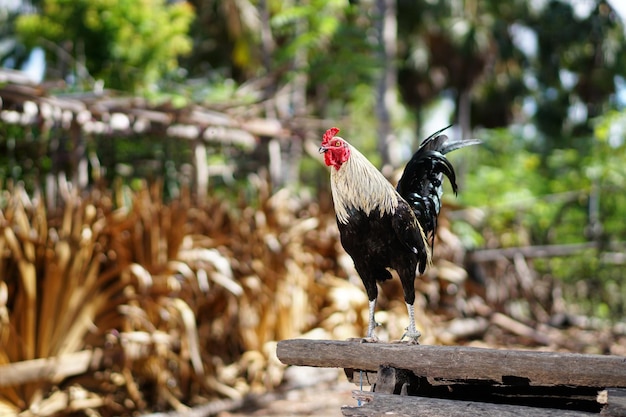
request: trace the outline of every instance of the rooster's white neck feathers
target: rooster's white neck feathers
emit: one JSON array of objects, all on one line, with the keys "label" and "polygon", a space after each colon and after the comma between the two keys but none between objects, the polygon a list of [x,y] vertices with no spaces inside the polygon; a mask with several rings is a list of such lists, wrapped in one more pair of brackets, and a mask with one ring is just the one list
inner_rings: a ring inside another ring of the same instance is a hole
[{"label": "rooster's white neck feathers", "polygon": [[354,208],[362,210],[368,215],[378,208],[381,217],[385,214],[394,214],[398,205],[399,196],[394,188],[382,174],[355,148],[349,145],[350,157],[339,169],[331,169],[331,187],[335,210],[339,222],[347,224],[349,220],[349,209]]}]

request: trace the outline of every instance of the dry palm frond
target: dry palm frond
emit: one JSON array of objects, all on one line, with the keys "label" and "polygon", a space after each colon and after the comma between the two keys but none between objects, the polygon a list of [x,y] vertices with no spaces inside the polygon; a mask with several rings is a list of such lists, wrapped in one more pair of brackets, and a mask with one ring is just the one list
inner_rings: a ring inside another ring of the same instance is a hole
[{"label": "dry palm frond", "polygon": [[[5,311],[2,332],[4,349],[0,350],[0,365],[30,359],[53,357],[76,351],[84,346],[84,340],[87,334],[93,331],[96,315],[107,301],[106,293],[101,293],[98,278],[101,254],[95,249],[102,225],[94,221],[94,207],[83,202],[75,195],[74,204],[67,204],[59,227],[49,229],[48,219],[42,202],[26,198],[24,192],[18,188],[2,213],[3,222],[0,237],[0,247],[4,248],[2,259],[2,280],[0,287],[6,290],[9,303]],[[3,399],[19,406],[32,403],[32,398],[38,398],[42,389],[59,381],[52,379],[41,383],[26,383],[19,390],[15,387],[4,387],[0,393]]]},{"label": "dry palm frond", "polygon": [[[60,415],[80,412],[105,416],[172,409],[180,410],[224,397],[239,401],[248,393],[270,389],[281,381],[283,368],[274,355],[276,341],[308,334],[340,339],[362,335],[367,322],[367,298],[352,269],[351,263],[340,248],[334,215],[320,215],[320,208],[284,190],[270,196],[268,185],[260,181],[255,209],[241,200],[237,208],[217,198],[195,203],[187,193],[166,203],[157,184],[132,192],[124,188],[115,194],[94,190],[90,196],[80,196],[66,187],[63,207],[53,210],[15,189],[0,214],[0,366],[35,358],[51,358],[84,350],[102,351],[100,360],[91,365],[98,371],[72,377],[45,377],[10,386],[0,386],[0,410],[45,409]],[[380,305],[390,312],[379,316],[393,334],[400,334],[406,311],[402,299],[398,283],[390,283],[384,290]],[[444,262],[435,263],[435,268],[445,269],[441,279],[422,280],[422,286],[433,294],[443,294],[443,287],[457,271]],[[84,401],[74,401],[71,392],[80,392]],[[441,249],[454,246],[451,238]],[[434,325],[425,318],[422,327]]]}]

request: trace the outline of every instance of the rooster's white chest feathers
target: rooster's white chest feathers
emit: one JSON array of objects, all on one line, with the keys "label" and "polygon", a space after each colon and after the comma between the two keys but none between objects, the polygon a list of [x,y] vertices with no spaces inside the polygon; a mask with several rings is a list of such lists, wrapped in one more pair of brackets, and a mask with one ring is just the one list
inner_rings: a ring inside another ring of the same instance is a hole
[{"label": "rooster's white chest feathers", "polygon": [[331,169],[331,186],[335,212],[340,223],[347,224],[349,220],[349,208],[361,210],[368,215],[378,208],[381,217],[385,214],[394,214],[398,205],[399,197],[395,189],[379,171],[355,148],[350,147],[350,158],[338,169]]}]

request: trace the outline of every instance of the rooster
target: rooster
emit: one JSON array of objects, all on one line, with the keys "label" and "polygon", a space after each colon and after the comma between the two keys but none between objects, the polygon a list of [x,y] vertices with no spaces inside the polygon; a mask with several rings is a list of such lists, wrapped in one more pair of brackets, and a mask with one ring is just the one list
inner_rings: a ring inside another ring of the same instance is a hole
[{"label": "rooster", "polygon": [[337,135],[339,129],[333,126],[324,135],[319,152],[324,154],[325,164],[330,167],[330,178],[332,194],[341,243],[354,262],[355,268],[361,278],[369,300],[369,320],[366,340],[375,341],[375,311],[378,292],[377,281],[381,282],[392,278],[389,268],[395,270],[401,281],[410,324],[402,338],[407,337],[411,343],[417,343],[421,333],[416,329],[414,309],[416,269],[422,275],[430,263],[441,200],[443,176],[448,178],[456,195],[457,190],[455,170],[444,154],[480,142],[475,140],[448,141],[447,136],[441,134],[446,128],[439,131],[424,140],[405,168],[396,188],[354,147]]}]

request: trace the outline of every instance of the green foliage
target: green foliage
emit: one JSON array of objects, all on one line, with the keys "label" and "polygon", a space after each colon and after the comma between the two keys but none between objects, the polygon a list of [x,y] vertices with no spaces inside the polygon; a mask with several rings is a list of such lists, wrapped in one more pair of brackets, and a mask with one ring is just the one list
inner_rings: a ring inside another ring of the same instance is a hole
[{"label": "green foliage", "polygon": [[[577,17],[571,3],[552,0],[542,9],[528,17],[527,24],[537,33],[538,55],[532,62],[533,71],[537,84],[533,94],[537,102],[535,121],[539,130],[546,134],[546,145],[549,151],[554,148],[585,147],[585,142],[575,139],[591,136],[592,127],[589,122],[610,108],[609,98],[617,89],[613,78],[624,73],[626,68],[623,56],[625,52],[624,24],[604,1],[596,1],[595,5],[587,17]],[[586,117],[579,118],[571,117],[571,105],[578,105]]]},{"label": "green foliage", "polygon": [[[309,78],[309,88],[317,92],[320,100],[336,100],[345,104],[355,101],[354,89],[363,84],[372,85],[372,77],[379,66],[375,54],[378,47],[368,40],[368,30],[371,30],[372,21],[367,8],[352,5],[344,1],[311,0],[294,4],[287,2],[274,2],[275,13],[271,20],[272,29],[280,46],[275,53],[275,65],[280,66],[290,65],[293,69],[286,76],[290,78],[304,71]],[[328,106],[318,109],[322,115],[329,115]],[[301,61],[303,56],[305,65],[292,63]]]},{"label": "green foliage", "polygon": [[[540,273],[549,274],[567,284],[564,290],[567,299],[578,305],[583,313],[621,318],[626,312],[622,283],[623,257],[620,249],[626,241],[626,225],[623,220],[626,209],[626,196],[623,192],[626,182],[626,111],[613,111],[595,120],[593,135],[587,139],[587,151],[581,152],[574,149],[556,149],[546,155],[537,154],[531,141],[524,134],[524,129],[490,130],[478,134],[485,142],[483,146],[476,148],[472,168],[465,173],[463,189],[458,197],[464,205],[481,208],[483,222],[475,229],[464,223],[455,224],[455,229],[470,246],[509,247],[535,245],[561,245],[597,241],[601,247],[562,258],[539,259],[534,261],[534,266]],[[600,225],[599,233],[592,233],[596,220]],[[592,210],[597,207],[597,216]]]},{"label": "green foliage", "polygon": [[[556,0],[542,2],[486,0],[478,2],[399,0],[397,4],[398,89],[403,103],[392,109],[394,133],[404,147],[414,139],[415,122],[431,117],[427,110],[444,96],[453,98],[458,115],[462,94],[468,93],[471,109],[464,108],[472,126],[487,129],[474,134],[486,143],[471,150],[472,165],[462,173],[460,203],[482,209],[481,227],[458,223],[455,229],[469,246],[484,247],[579,243],[594,239],[607,246],[626,240],[626,226],[622,220],[626,211],[626,113],[618,107],[615,82],[626,74],[626,42],[623,23],[604,0],[589,0],[590,14],[580,17],[569,1]],[[30,46],[39,45],[47,50],[56,77],[73,76],[90,87],[94,77],[105,80],[105,86],[140,91],[151,99],[177,106],[199,103],[218,108],[242,108],[238,114],[263,116],[263,110],[297,128],[298,116],[321,119],[338,127],[378,166],[375,80],[381,68],[374,2],[335,0],[191,0],[185,3],[162,0],[40,0],[40,14],[20,16],[15,23],[21,39]],[[610,296],[621,291],[607,291],[620,283],[616,268],[596,250],[573,257],[535,262],[537,268],[569,283],[584,282],[569,293],[572,299],[589,299],[599,306],[597,315],[622,307]],[[59,169],[46,141],[58,137],[39,137],[35,130],[0,126],[0,178],[23,179],[33,165],[41,174]],[[189,150],[158,138],[137,138],[90,144],[106,166],[131,166],[136,159],[150,160],[168,175],[167,183],[175,184],[178,168],[189,156]],[[301,179],[316,185],[325,174],[313,160],[304,158],[300,166]],[[249,168],[251,156],[217,151],[211,163],[231,162]],[[535,54],[525,51],[516,40],[521,27],[537,38]],[[14,20],[7,19],[0,36],[9,36]],[[235,177],[237,190],[242,185],[245,167]],[[591,233],[595,221],[603,226],[601,233]],[[178,58],[191,51],[180,66]],[[133,175],[142,175],[139,165]],[[589,207],[598,206],[597,216]]]},{"label": "green foliage", "polygon": [[18,15],[16,10],[11,10],[7,7],[0,6],[0,66],[12,68],[18,67],[26,57],[26,52],[17,41],[15,34],[15,21]]},{"label": "green foliage", "polygon": [[182,167],[193,159],[190,144],[188,140],[160,136],[152,137],[141,135],[130,138],[103,137],[97,136],[83,138],[84,142],[80,144],[74,143],[63,129],[54,128],[43,131],[37,128],[0,123],[0,184],[13,183],[22,183],[28,192],[41,189],[46,182],[46,176],[63,173],[71,180],[77,175],[78,162],[75,147],[86,147],[85,154],[91,163],[96,159],[103,172],[91,173],[106,184],[122,181],[131,185],[135,183],[144,184],[146,179],[153,181],[164,179],[167,197],[174,195],[182,182],[189,181]]},{"label": "green foliage", "polygon": [[129,90],[149,87],[167,73],[177,68],[177,56],[191,52],[191,43],[187,33],[194,12],[185,1],[169,4],[164,0],[81,0],[77,1],[61,0],[44,0],[40,14],[20,16],[16,23],[17,30],[25,43],[31,46],[39,45],[48,50],[50,58],[60,66],[76,67],[69,57],[83,61],[91,76],[103,79],[107,87]]},{"label": "green foliage", "polygon": [[276,35],[289,37],[290,41],[283,47],[281,52],[287,57],[292,57],[301,49],[309,50],[322,47],[330,40],[339,27],[339,18],[343,13],[343,2],[339,1],[312,0],[308,2],[291,4],[287,2],[280,2],[275,5],[280,8],[272,18],[271,23]]},{"label": "green foliage", "polygon": [[4,184],[8,181],[22,181],[30,191],[43,182],[43,175],[48,172],[52,164],[52,156],[48,151],[48,137],[42,134],[40,129],[0,123],[0,184]]}]

